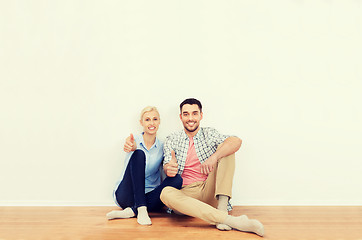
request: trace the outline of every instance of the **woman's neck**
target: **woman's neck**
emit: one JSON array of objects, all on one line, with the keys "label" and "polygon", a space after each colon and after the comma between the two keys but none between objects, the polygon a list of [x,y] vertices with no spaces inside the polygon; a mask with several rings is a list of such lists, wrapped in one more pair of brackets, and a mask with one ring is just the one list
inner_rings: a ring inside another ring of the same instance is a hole
[{"label": "woman's neck", "polygon": [[147,149],[149,150],[153,145],[155,143],[156,135],[150,135],[146,133],[143,134],[143,139]]}]

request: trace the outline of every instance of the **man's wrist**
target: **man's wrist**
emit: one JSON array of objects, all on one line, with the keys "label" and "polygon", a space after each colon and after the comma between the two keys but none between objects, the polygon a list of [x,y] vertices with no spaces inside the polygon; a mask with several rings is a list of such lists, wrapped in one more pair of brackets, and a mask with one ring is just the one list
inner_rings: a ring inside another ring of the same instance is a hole
[{"label": "man's wrist", "polygon": [[216,151],[213,155],[212,153],[212,157],[214,157],[217,161],[221,158],[217,152]]}]

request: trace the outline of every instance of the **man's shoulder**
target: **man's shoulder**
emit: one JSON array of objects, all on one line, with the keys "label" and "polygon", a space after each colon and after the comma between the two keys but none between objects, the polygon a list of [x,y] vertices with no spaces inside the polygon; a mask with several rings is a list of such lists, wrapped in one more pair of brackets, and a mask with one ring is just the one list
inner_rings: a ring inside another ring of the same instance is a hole
[{"label": "man's shoulder", "polygon": [[199,138],[200,140],[213,141],[216,139],[221,139],[225,140],[225,138],[229,137],[226,135],[220,134],[220,132],[214,128],[212,127],[204,127],[200,129],[200,133]]},{"label": "man's shoulder", "polygon": [[204,132],[216,131],[216,129],[212,127],[201,127],[200,129]]},{"label": "man's shoulder", "polygon": [[200,129],[201,133],[206,136],[216,133],[218,133],[218,132],[215,128],[211,127],[203,127],[201,128]]},{"label": "man's shoulder", "polygon": [[167,140],[174,140],[184,138],[185,135],[184,130],[181,130],[173,132],[166,137]]}]

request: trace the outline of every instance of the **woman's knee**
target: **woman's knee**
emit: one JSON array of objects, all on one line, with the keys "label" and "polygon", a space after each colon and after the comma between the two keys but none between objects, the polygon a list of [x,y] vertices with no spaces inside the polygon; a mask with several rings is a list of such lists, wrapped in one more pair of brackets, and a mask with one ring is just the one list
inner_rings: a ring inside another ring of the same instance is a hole
[{"label": "woman's knee", "polygon": [[135,163],[140,163],[145,164],[146,159],[146,155],[145,154],[142,150],[138,149],[136,149],[133,153],[130,159],[130,162]]},{"label": "woman's knee", "polygon": [[165,179],[167,186],[169,186],[173,187],[177,189],[181,189],[183,182],[183,181],[182,177],[178,174],[177,173],[175,177],[168,177]]},{"label": "woman's knee", "polygon": [[181,175],[177,174],[176,175],[174,178],[174,187],[178,189],[181,189],[183,183],[183,179],[182,179]]}]

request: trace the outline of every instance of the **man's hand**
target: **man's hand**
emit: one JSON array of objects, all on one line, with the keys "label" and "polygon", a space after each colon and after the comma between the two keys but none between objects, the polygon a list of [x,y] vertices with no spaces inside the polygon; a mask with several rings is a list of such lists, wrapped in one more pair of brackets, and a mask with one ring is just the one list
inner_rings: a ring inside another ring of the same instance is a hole
[{"label": "man's hand", "polygon": [[175,153],[172,149],[171,153],[172,157],[169,163],[165,164],[164,169],[165,172],[168,177],[172,177],[176,176],[176,175],[178,171],[178,166],[175,154]]},{"label": "man's hand", "polygon": [[132,151],[134,151],[138,148],[137,147],[133,134],[131,133],[129,137],[126,138],[126,141],[124,145],[124,151],[128,153]]},{"label": "man's hand", "polygon": [[210,156],[205,162],[201,164],[201,170],[200,170],[202,174],[207,175],[214,170],[215,167],[218,160],[216,156],[214,155],[216,154],[214,154]]}]

